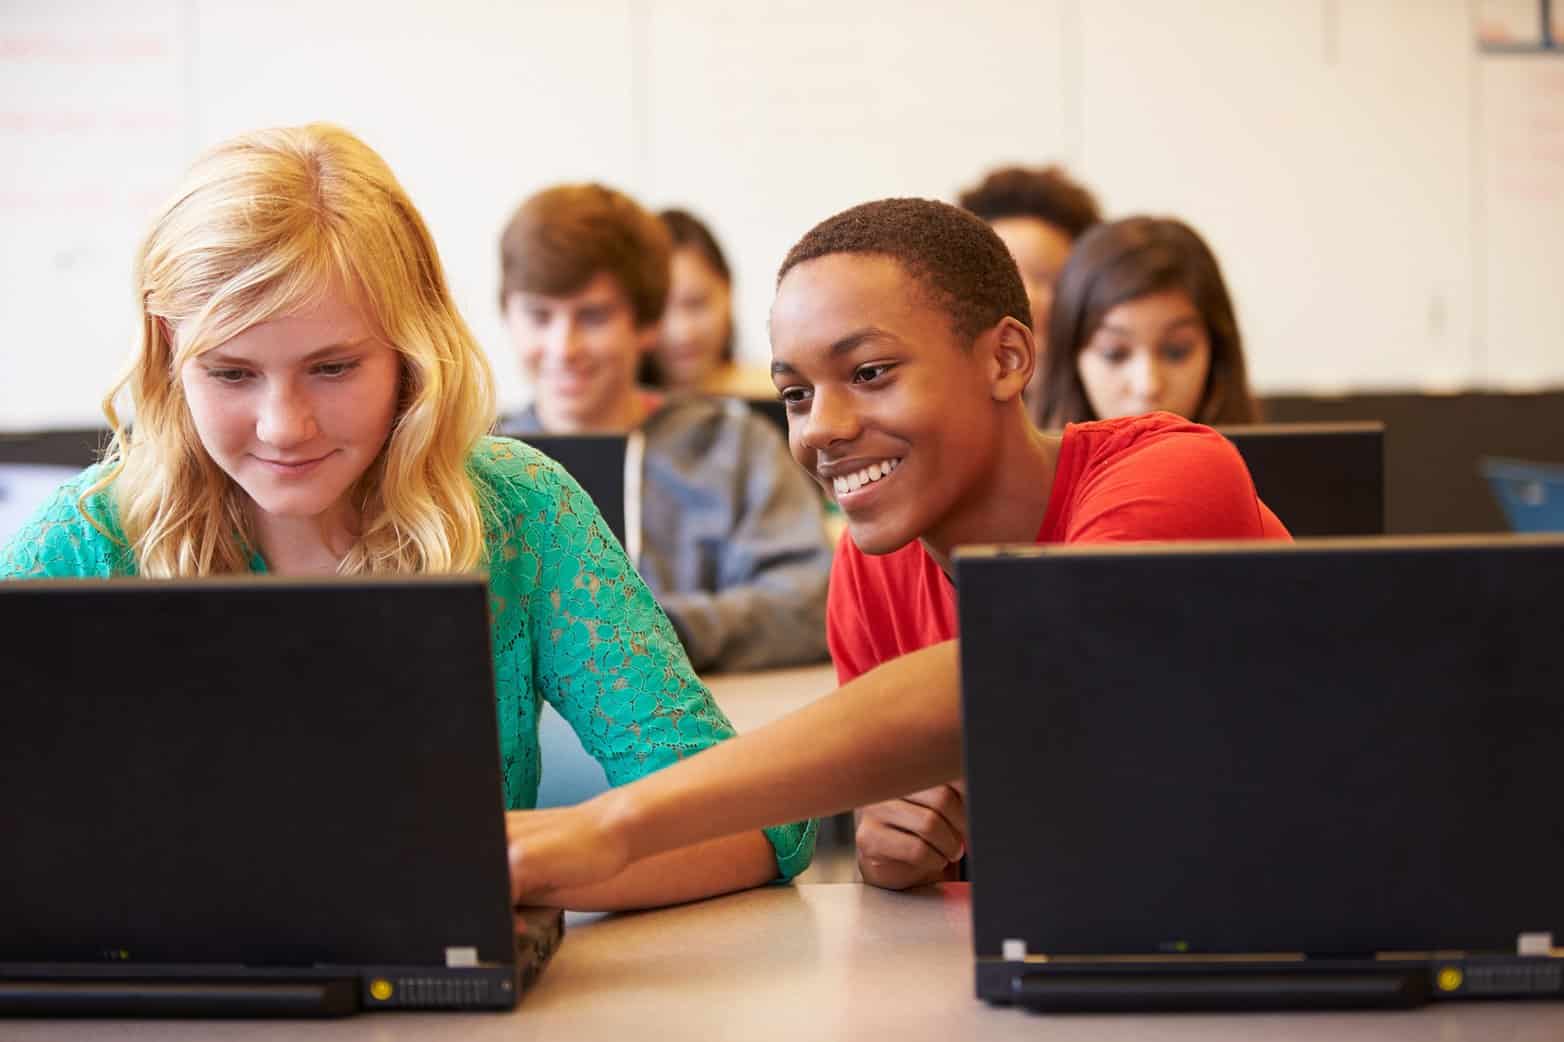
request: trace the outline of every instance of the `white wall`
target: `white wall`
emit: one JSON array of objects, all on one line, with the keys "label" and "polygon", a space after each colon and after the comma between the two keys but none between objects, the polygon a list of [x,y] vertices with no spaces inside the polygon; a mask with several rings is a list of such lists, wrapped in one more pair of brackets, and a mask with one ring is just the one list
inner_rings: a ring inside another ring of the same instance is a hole
[{"label": "white wall", "polygon": [[494,358],[507,402],[526,395],[506,352],[495,304],[497,231],[527,193],[558,179],[601,178],[657,206],[685,204],[710,219],[735,261],[742,353],[762,360],[772,275],[786,247],[814,222],[853,202],[894,193],[950,197],[996,162],[1062,160],[1095,188],[1112,214],[1151,210],[1182,215],[1212,240],[1231,282],[1262,391],[1564,385],[1564,126],[1564,58],[1479,58],[1471,42],[1471,14],[1460,0],[986,0],[795,0],[751,5],[702,0],[576,0],[573,4],[391,0],[291,0],[266,5],[215,0],[7,0],[0,28],[0,308],[8,321],[0,359],[0,428],[94,422],[98,398],[135,342],[131,257],[149,216],[197,150],[247,127],[327,118],[355,129],[390,160],[433,228],[460,304]]}]

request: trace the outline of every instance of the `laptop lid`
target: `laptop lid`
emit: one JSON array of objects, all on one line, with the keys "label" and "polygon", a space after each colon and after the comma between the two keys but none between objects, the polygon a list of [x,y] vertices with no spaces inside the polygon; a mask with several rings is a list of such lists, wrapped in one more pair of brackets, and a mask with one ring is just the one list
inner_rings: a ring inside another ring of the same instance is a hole
[{"label": "laptop lid", "polygon": [[1220,432],[1233,442],[1246,464],[1262,501],[1280,518],[1294,537],[1377,535],[1385,532],[1384,455],[1384,423],[1376,422],[1277,424],[1222,427]]},{"label": "laptop lid", "polygon": [[509,435],[534,447],[562,465],[592,499],[616,538],[623,545],[627,545],[626,502],[626,474],[627,436],[622,434],[561,434],[528,433]]},{"label": "laptop lid", "polygon": [[259,578],[193,582],[85,581],[0,583],[5,725],[0,731],[0,825],[7,851],[0,869],[0,1000],[38,998],[38,981],[198,981],[254,1004],[238,983],[345,981],[350,1000],[364,1007],[508,1007],[516,1001],[516,976],[485,584],[480,577],[319,580]]},{"label": "laptop lid", "polygon": [[97,461],[111,437],[110,430],[97,428],[77,428],[28,431],[0,431],[0,464],[14,464],[51,465],[80,470]]},{"label": "laptop lid", "polygon": [[1287,953],[1346,956],[1398,951],[1516,952],[1524,938],[1564,938],[1564,819],[1556,799],[1564,740],[1564,600],[1564,538],[1536,537],[1071,548],[973,549],[957,557],[975,945],[980,962],[1013,951],[1073,956]]}]

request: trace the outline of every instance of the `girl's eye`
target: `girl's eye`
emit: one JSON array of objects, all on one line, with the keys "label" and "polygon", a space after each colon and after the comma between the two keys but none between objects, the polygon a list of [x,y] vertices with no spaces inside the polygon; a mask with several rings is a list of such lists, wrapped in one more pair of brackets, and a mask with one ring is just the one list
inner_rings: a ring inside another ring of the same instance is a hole
[{"label": "girl's eye", "polygon": [[1178,345],[1164,345],[1161,349],[1162,358],[1167,362],[1176,364],[1186,362],[1194,352],[1193,346],[1185,344]]},{"label": "girl's eye", "polygon": [[1122,365],[1130,359],[1131,351],[1125,347],[1109,347],[1100,349],[1098,353],[1107,364],[1114,366]]},{"label": "girl's eye", "polygon": [[870,364],[858,367],[854,372],[853,379],[855,383],[871,383],[877,380],[893,367],[889,364],[883,363],[879,364]]},{"label": "girl's eye", "polygon": [[230,384],[238,384],[244,382],[249,376],[248,371],[240,369],[209,368],[205,370],[209,377],[221,383]]},{"label": "girl's eye", "polygon": [[360,364],[356,361],[344,361],[323,363],[315,367],[315,372],[320,375],[333,378],[344,376]]}]

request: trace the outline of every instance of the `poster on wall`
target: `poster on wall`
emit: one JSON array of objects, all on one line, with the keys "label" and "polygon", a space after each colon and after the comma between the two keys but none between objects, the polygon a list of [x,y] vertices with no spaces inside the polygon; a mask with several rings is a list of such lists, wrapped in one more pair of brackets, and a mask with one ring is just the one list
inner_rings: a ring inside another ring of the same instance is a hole
[{"label": "poster on wall", "polygon": [[1550,21],[1557,22],[1557,15],[1549,16],[1547,0],[1477,0],[1474,10],[1474,30],[1479,51],[1490,53],[1498,53],[1518,51],[1533,51],[1549,47],[1551,42],[1559,38],[1553,34]]}]

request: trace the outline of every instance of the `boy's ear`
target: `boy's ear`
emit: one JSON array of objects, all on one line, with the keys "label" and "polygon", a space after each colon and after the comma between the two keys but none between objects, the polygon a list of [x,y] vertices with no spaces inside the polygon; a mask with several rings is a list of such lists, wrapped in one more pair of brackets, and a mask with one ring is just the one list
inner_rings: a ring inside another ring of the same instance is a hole
[{"label": "boy's ear", "polygon": [[989,359],[991,390],[994,400],[1003,402],[1020,397],[1028,385],[1037,362],[1036,340],[1031,332],[1024,324],[1007,315],[985,336],[993,340]]}]

